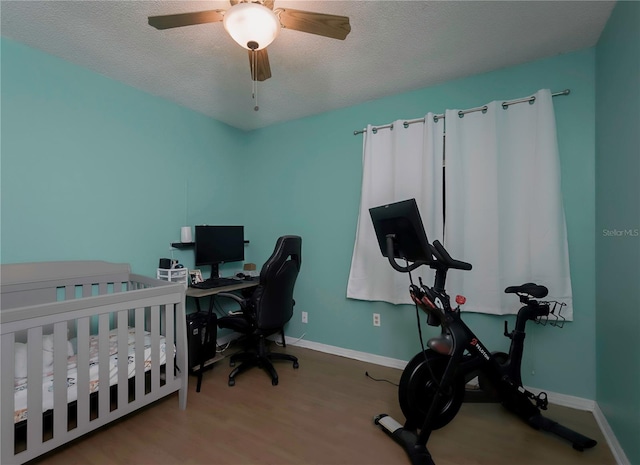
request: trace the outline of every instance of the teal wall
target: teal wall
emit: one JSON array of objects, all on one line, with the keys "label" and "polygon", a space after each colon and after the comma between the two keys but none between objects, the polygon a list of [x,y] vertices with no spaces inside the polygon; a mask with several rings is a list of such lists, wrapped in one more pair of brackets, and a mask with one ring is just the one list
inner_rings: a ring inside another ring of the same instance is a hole
[{"label": "teal wall", "polygon": [[[562,185],[567,221],[576,319],[562,329],[533,326],[528,337],[523,369],[525,384],[589,399],[595,399],[595,229],[594,142],[595,114],[594,49],[583,51],[456,81],[254,131],[248,134],[246,182],[254,193],[265,193],[253,197],[253,214],[246,220],[251,229],[260,229],[260,248],[265,254],[279,233],[295,233],[303,236],[303,267],[296,289],[296,310],[309,312],[309,324],[301,324],[298,312],[289,325],[288,334],[293,337],[304,336],[308,340],[403,360],[407,360],[420,349],[413,307],[346,299],[346,288],[355,235],[361,184],[362,135],[354,136],[353,131],[370,124],[383,124],[402,118],[419,118],[429,111],[442,112],[447,108],[471,108],[491,101],[523,97],[545,87],[555,91],[571,88],[570,96],[554,98],[557,120],[562,170]],[[507,350],[509,341],[502,335],[504,318],[470,313],[464,317],[493,350]],[[372,327],[373,312],[381,313],[382,327]],[[433,334],[433,328],[426,328],[426,334]]]},{"label": "teal wall", "polygon": [[640,330],[640,101],[640,2],[618,2],[597,46],[596,53],[597,116],[596,147],[596,244],[597,286],[596,290],[597,324],[597,401],[631,463],[640,465],[640,352],[637,341]]},{"label": "teal wall", "polygon": [[[130,263],[135,272],[154,276],[159,257],[170,256],[170,242],[179,240],[181,226],[186,224],[224,222],[242,222],[241,213],[229,199],[243,178],[237,162],[243,147],[242,132],[206,117],[9,40],[2,39],[1,180],[1,259],[3,263],[52,260],[97,259]],[[174,257],[193,261],[193,253],[177,252]]]},{"label": "teal wall", "polygon": [[[555,98],[574,295],[575,321],[561,329],[533,326],[529,334],[523,367],[525,384],[589,399],[595,399],[595,185],[594,181],[595,149],[595,53],[592,49],[464,79],[246,133],[3,38],[2,47],[2,262],[66,259],[101,259],[130,262],[136,272],[153,275],[159,257],[169,255],[168,243],[178,239],[182,224],[242,223],[246,225],[247,259],[260,264],[268,257],[279,234],[300,234],[303,238],[303,267],[296,290],[296,312],[287,330],[288,335],[312,341],[402,360],[409,360],[419,347],[413,307],[349,300],[345,296],[360,199],[362,138],[352,132],[369,124],[383,124],[399,118],[417,118],[429,111],[441,112],[448,108],[470,108],[494,100],[518,98],[547,87],[554,91],[571,88],[571,96]],[[507,350],[508,340],[502,336],[502,317],[472,314],[465,318],[492,350]],[[174,252],[189,267],[194,262],[191,250]],[[373,312],[381,313],[382,327],[372,327]],[[300,311],[309,312],[309,324],[300,323]],[[426,327],[426,338],[435,330]]]}]

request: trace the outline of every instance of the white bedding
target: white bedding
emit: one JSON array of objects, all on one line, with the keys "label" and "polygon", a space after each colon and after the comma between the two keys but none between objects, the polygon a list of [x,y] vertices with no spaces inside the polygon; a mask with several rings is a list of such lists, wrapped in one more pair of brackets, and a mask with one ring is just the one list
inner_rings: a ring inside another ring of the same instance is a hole
[{"label": "white bedding", "polygon": [[[27,419],[27,378],[19,375],[26,375],[26,369],[16,359],[16,376],[14,382],[14,424]],[[44,343],[42,399],[43,399],[42,413],[53,408],[53,365],[47,365],[47,356],[46,343]],[[90,394],[99,390],[98,348],[98,336],[93,334],[90,338],[90,379],[89,388]],[[77,400],[77,356],[72,355],[68,357],[67,376],[67,397],[68,403]],[[117,328],[109,332],[109,386],[117,384]],[[128,337],[128,378],[135,376],[135,328],[129,328]],[[144,343],[145,371],[149,371],[151,366],[151,334],[145,331]],[[164,364],[166,359],[165,348],[165,337],[160,335],[160,365]],[[69,345],[69,353],[73,354],[73,348]],[[18,357],[18,349],[15,356]]]}]

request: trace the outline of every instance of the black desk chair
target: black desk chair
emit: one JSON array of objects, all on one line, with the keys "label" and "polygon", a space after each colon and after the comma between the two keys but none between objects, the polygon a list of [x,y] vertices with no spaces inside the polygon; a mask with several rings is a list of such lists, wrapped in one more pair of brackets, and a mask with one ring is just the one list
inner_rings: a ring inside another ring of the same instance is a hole
[{"label": "black desk chair", "polygon": [[222,293],[217,296],[231,298],[240,304],[242,312],[221,317],[217,321],[219,328],[228,328],[245,335],[245,351],[232,355],[229,360],[232,367],[238,362],[243,362],[230,373],[228,382],[229,386],[233,386],[237,375],[254,366],[261,367],[269,373],[274,386],[278,384],[278,375],[271,362],[273,360],[284,360],[293,362],[293,368],[299,368],[297,357],[286,354],[269,352],[266,345],[266,337],[281,332],[283,345],[286,347],[284,335],[284,325],[291,319],[295,303],[293,297],[294,287],[301,265],[301,236],[283,236],[278,239],[273,253],[263,266],[260,273],[260,283],[249,297],[243,298],[233,294]]}]

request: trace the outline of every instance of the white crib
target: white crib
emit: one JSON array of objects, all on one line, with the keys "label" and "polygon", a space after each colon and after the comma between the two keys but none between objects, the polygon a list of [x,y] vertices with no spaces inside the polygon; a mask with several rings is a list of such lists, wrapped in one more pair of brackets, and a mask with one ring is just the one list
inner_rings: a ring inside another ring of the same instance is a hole
[{"label": "white crib", "polygon": [[131,273],[129,265],[94,261],[68,261],[1,265],[0,326],[0,460],[2,464],[23,463],[172,393],[178,391],[179,408],[186,409],[188,375],[185,312],[185,290],[183,285],[149,278]]}]

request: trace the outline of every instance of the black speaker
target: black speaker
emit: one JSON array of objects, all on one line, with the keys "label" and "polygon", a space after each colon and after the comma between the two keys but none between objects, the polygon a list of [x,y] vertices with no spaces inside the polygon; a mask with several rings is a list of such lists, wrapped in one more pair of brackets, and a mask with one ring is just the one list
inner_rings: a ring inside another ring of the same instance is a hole
[{"label": "black speaker", "polygon": [[[217,314],[212,314],[209,319],[206,313],[196,313],[186,315],[187,329],[188,351],[188,362],[189,370],[193,371],[194,367],[199,368],[201,361],[205,362],[215,357],[216,353],[217,325]],[[207,338],[207,323],[209,323],[209,327],[211,331],[210,338]]]},{"label": "black speaker", "polygon": [[159,261],[159,265],[158,267],[162,269],[171,269],[171,259],[165,258],[161,258]]}]

